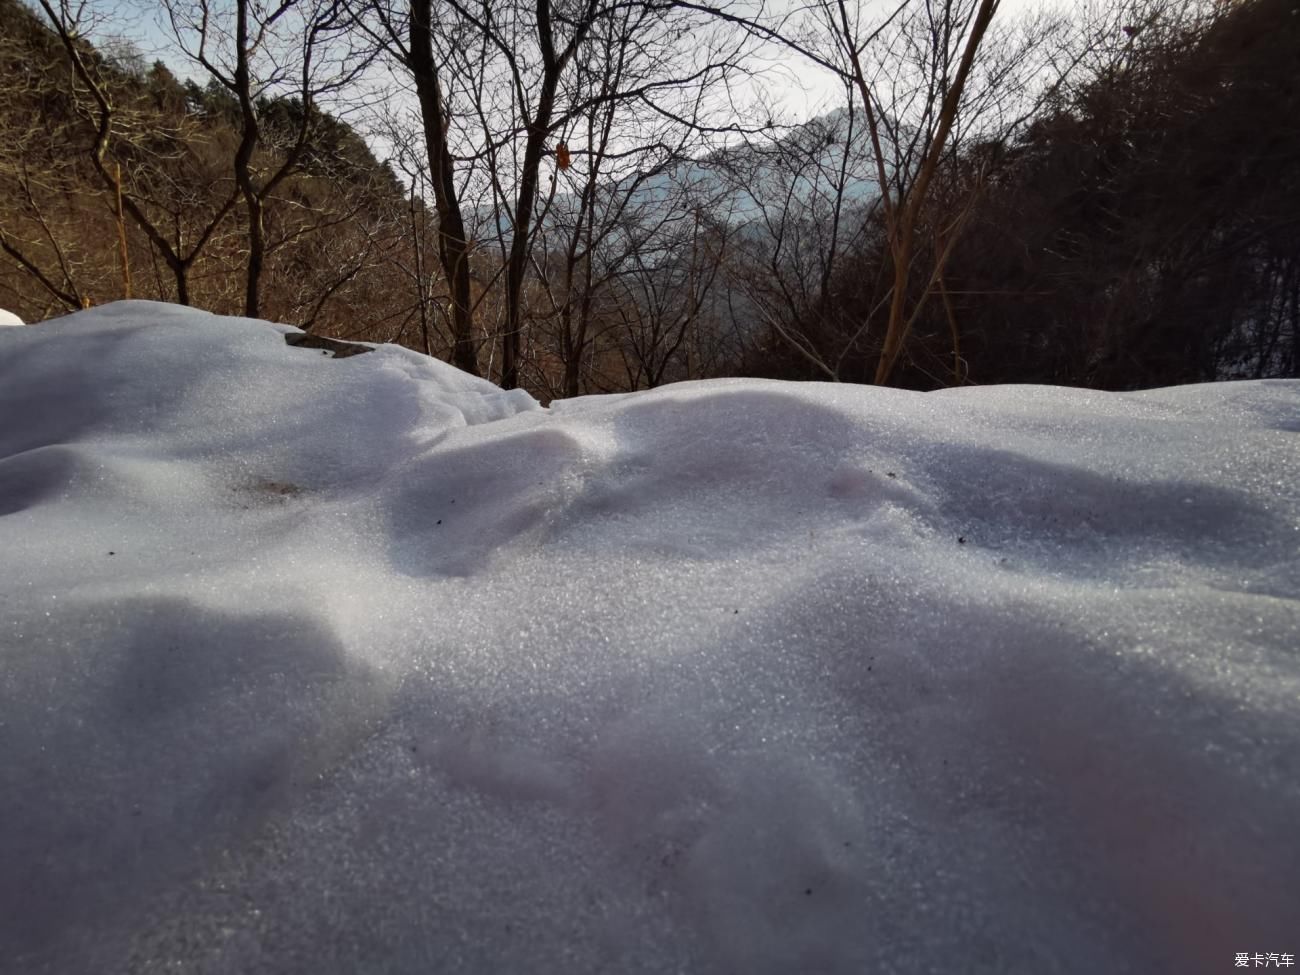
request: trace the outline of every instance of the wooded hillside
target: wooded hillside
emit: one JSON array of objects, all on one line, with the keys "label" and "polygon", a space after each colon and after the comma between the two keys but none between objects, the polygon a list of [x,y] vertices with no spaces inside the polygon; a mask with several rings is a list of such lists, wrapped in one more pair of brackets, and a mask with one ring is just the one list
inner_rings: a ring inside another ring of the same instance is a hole
[{"label": "wooded hillside", "polygon": [[[727,375],[890,383],[920,388],[972,383],[1042,382],[1122,389],[1229,378],[1300,375],[1300,67],[1300,20],[1294,0],[1186,4],[1155,0],[1003,23],[992,0],[948,0],[891,7],[820,0],[801,29],[723,4],[519,4],[379,0],[287,3],[268,11],[242,0],[210,5],[167,0],[175,56],[195,69],[185,81],[126,43],[105,43],[94,4],[0,2],[0,303],[30,322],[128,295],[277,320],[335,337],[397,342],[546,399]],[[774,48],[841,79],[845,106],[823,121],[787,127],[760,109],[739,113],[727,92]]]}]

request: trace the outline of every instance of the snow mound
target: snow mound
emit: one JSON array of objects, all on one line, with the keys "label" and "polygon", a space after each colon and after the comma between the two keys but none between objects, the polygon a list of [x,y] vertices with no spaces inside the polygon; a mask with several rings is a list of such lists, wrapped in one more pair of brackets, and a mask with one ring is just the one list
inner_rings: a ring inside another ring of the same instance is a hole
[{"label": "snow mound", "polygon": [[15,326],[21,326],[25,324],[21,318],[15,314],[0,307],[0,327]]},{"label": "snow mound", "polygon": [[1300,952],[1300,441],[1300,382],[1252,382],[1117,394],[1031,386],[935,392],[731,380],[539,405],[394,346],[345,358],[284,343],[291,328],[132,301],[0,335],[0,971],[9,972],[1126,972],[1227,970],[1238,951]]}]

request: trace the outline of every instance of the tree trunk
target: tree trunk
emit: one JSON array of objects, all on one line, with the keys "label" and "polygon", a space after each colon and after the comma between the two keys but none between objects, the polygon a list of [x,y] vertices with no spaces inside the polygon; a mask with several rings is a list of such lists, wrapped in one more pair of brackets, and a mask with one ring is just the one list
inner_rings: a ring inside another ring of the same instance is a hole
[{"label": "tree trunk", "polygon": [[246,287],[244,313],[247,318],[258,318],[260,309],[260,281],[264,260],[263,206],[253,181],[251,163],[254,150],[259,137],[258,124],[253,100],[249,60],[249,0],[237,0],[235,88],[241,115],[241,140],[234,159],[236,182],[244,198],[248,225],[248,256],[246,266]]},{"label": "tree trunk", "polygon": [[556,52],[552,29],[550,0],[537,0],[537,28],[542,57],[543,72],[536,113],[527,125],[527,138],[515,212],[512,244],[507,267],[507,319],[503,340],[502,384],[506,389],[518,386],[518,356],[523,325],[522,306],[522,286],[526,275],[540,165],[553,117],[555,97],[561,75],[570,57],[591,25],[590,10],[581,18],[569,43],[561,53]]},{"label": "tree trunk", "polygon": [[[976,53],[998,6],[1000,0],[980,0],[966,42],[956,76],[945,92],[939,110],[938,127],[927,148],[916,180],[887,218],[894,269],[894,281],[888,325],[874,380],[876,385],[885,385],[890,379],[916,314],[907,315],[906,303],[917,224],[940,158],[946,146]],[[872,118],[870,95],[859,63],[855,60],[854,64],[858,85],[867,103],[868,119]],[[878,141],[875,154],[880,158]]]},{"label": "tree trunk", "polygon": [[474,341],[468,244],[454,178],[454,167],[447,140],[447,111],[432,48],[431,31],[431,0],[410,0],[410,65],[420,107],[426,141],[426,147],[439,223],[439,257],[452,294],[453,365],[473,375],[479,375],[476,346]]},{"label": "tree trunk", "polygon": [[507,315],[502,347],[502,386],[508,389],[518,386],[518,357],[522,327],[522,287],[527,268],[533,211],[537,190],[539,171],[552,109],[556,77],[549,76],[545,79],[537,116],[529,127],[516,207],[512,241],[507,268]]}]

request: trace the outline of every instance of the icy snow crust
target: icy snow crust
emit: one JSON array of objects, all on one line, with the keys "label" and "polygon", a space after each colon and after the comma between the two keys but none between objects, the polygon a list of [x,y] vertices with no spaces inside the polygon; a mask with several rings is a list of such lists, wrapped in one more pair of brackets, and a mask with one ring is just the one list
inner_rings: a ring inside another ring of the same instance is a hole
[{"label": "icy snow crust", "polygon": [[344,359],[284,344],[281,327],[136,301],[0,334],[0,972],[501,973],[1223,972],[1239,951],[1300,951],[1300,382],[1252,382],[1124,394],[1022,386],[924,394],[869,388],[722,380],[557,403],[551,410],[393,346]]}]

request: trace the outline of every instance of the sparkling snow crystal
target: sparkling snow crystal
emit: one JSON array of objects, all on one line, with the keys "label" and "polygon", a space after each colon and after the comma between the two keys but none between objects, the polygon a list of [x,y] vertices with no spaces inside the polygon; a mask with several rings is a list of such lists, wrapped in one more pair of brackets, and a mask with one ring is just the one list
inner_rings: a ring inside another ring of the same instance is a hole
[{"label": "sparkling snow crystal", "polygon": [[727,380],[555,403],[551,409],[394,346],[347,358],[285,344],[283,326],[131,301],[0,334],[0,972],[568,973],[1227,972],[1237,951],[1300,951],[1300,382],[1268,381],[1114,394],[1030,386],[923,393],[846,386]]}]

